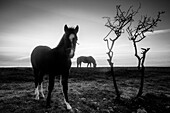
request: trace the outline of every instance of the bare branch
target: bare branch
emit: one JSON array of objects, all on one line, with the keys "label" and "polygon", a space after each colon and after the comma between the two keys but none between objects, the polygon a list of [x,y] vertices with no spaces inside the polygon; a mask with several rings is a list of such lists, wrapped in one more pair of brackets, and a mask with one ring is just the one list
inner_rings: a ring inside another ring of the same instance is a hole
[{"label": "bare branch", "polygon": [[145,54],[151,49],[149,48],[140,48],[143,50],[141,54]]},{"label": "bare branch", "polygon": [[129,11],[127,11],[125,16],[127,17],[129,13],[130,9],[131,10],[133,6],[130,6],[128,10]]},{"label": "bare branch", "polygon": [[106,39],[110,34],[113,30],[111,29],[109,33],[105,36],[103,40],[106,41]]},{"label": "bare branch", "polygon": [[[107,42],[107,46],[109,50],[112,50],[114,43],[121,35],[124,31],[124,29],[123,28],[129,23],[133,21],[133,16],[137,13],[140,8],[140,5],[137,11],[133,11],[132,8],[132,6],[130,6],[127,12],[121,10],[120,5],[117,5],[116,8],[117,12],[115,18],[114,16],[114,20],[110,20],[112,19],[109,17],[104,17],[102,18],[107,19],[107,21],[105,25],[107,27],[111,29],[107,35],[105,36],[103,40]],[[116,38],[112,39],[113,38],[110,38],[111,44],[111,46],[109,46],[109,40],[106,38],[111,34],[112,30],[116,35]]]},{"label": "bare branch", "polygon": [[156,27],[158,22],[161,21],[160,16],[160,15],[164,13],[165,12],[158,12],[157,18],[153,19],[155,18],[147,17],[147,14],[146,16],[142,16],[138,23],[137,27],[134,27],[136,28],[132,30],[131,26],[130,24],[126,30],[127,31],[130,38],[128,39],[132,40],[132,36],[134,41],[135,39],[135,42],[139,42],[145,38],[146,37],[145,34],[147,32],[153,32],[155,27]]}]

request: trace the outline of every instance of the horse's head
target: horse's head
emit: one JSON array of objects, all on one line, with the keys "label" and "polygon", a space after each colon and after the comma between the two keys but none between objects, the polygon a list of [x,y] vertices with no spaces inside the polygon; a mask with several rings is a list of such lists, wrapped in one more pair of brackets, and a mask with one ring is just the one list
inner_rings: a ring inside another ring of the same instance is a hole
[{"label": "horse's head", "polygon": [[65,35],[64,33],[66,44],[65,42],[66,46],[65,44],[66,54],[67,54],[69,58],[73,58],[74,56],[76,45],[78,39],[77,34],[77,33],[79,29],[78,25],[77,24],[76,28],[71,28],[73,27],[69,28],[68,28],[66,24],[64,27]]},{"label": "horse's head", "polygon": [[95,69],[97,65],[96,63],[93,64],[94,66]]}]

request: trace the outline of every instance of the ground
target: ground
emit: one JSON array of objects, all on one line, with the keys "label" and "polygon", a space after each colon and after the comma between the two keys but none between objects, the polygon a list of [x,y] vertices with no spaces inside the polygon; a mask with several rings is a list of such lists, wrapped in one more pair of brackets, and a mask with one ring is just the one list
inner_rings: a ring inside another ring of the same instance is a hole
[{"label": "ground", "polygon": [[[69,92],[68,94],[71,106],[73,107],[73,112],[76,113],[138,113],[146,113],[170,113],[170,68],[162,67],[147,67],[145,73],[145,79],[143,95],[139,98],[135,98],[139,87],[140,81],[140,72],[137,71],[137,68],[127,67],[117,67],[114,69],[118,86],[121,93],[121,101],[115,100],[116,96],[112,80],[112,76],[110,74],[110,68],[102,67],[100,68],[71,68],[69,82]],[[67,113],[71,111],[66,110],[61,89],[58,78],[56,78],[55,87],[52,94],[52,99],[51,108],[45,108],[46,100],[42,98],[38,101],[33,98],[35,98],[34,91],[34,76],[31,68],[0,68],[0,113],[55,113]],[[45,96],[47,93],[48,77],[44,77],[44,82]]]}]

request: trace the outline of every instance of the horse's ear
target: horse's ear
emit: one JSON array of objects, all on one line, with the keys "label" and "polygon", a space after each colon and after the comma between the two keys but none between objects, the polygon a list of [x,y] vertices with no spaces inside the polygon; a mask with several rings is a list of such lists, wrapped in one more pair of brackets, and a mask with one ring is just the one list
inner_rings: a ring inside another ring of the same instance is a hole
[{"label": "horse's ear", "polygon": [[79,29],[79,28],[78,24],[75,29],[76,34],[77,33]]},{"label": "horse's ear", "polygon": [[64,27],[64,31],[67,32],[68,30],[68,26],[66,24]]}]

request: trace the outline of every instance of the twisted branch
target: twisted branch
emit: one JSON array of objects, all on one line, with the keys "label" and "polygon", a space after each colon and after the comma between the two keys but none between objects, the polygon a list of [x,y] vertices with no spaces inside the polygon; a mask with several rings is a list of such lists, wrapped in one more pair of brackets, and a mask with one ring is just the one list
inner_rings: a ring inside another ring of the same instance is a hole
[{"label": "twisted branch", "polygon": [[[136,11],[135,11],[131,8],[134,6],[130,6],[128,10],[127,9],[127,13],[126,11],[122,11],[120,7],[122,6],[118,5],[116,7],[117,12],[115,18],[114,16],[114,20],[110,20],[112,19],[109,17],[104,17],[102,18],[107,19],[107,21],[105,25],[107,27],[110,29],[109,33],[105,36],[103,40],[106,41],[108,50],[109,50],[107,54],[110,55],[110,53],[114,53],[113,52],[112,50],[115,42],[121,35],[124,31],[124,29],[123,28],[129,23],[133,21],[133,16],[135,16],[138,12],[141,7],[141,3],[140,5]],[[112,39],[111,37],[110,40],[107,39],[107,37],[112,33],[110,32],[114,32],[116,36],[116,38]],[[111,60],[113,56],[109,56],[109,61],[108,59],[109,64],[113,64]],[[109,41],[111,42],[111,45],[109,45]]]}]

